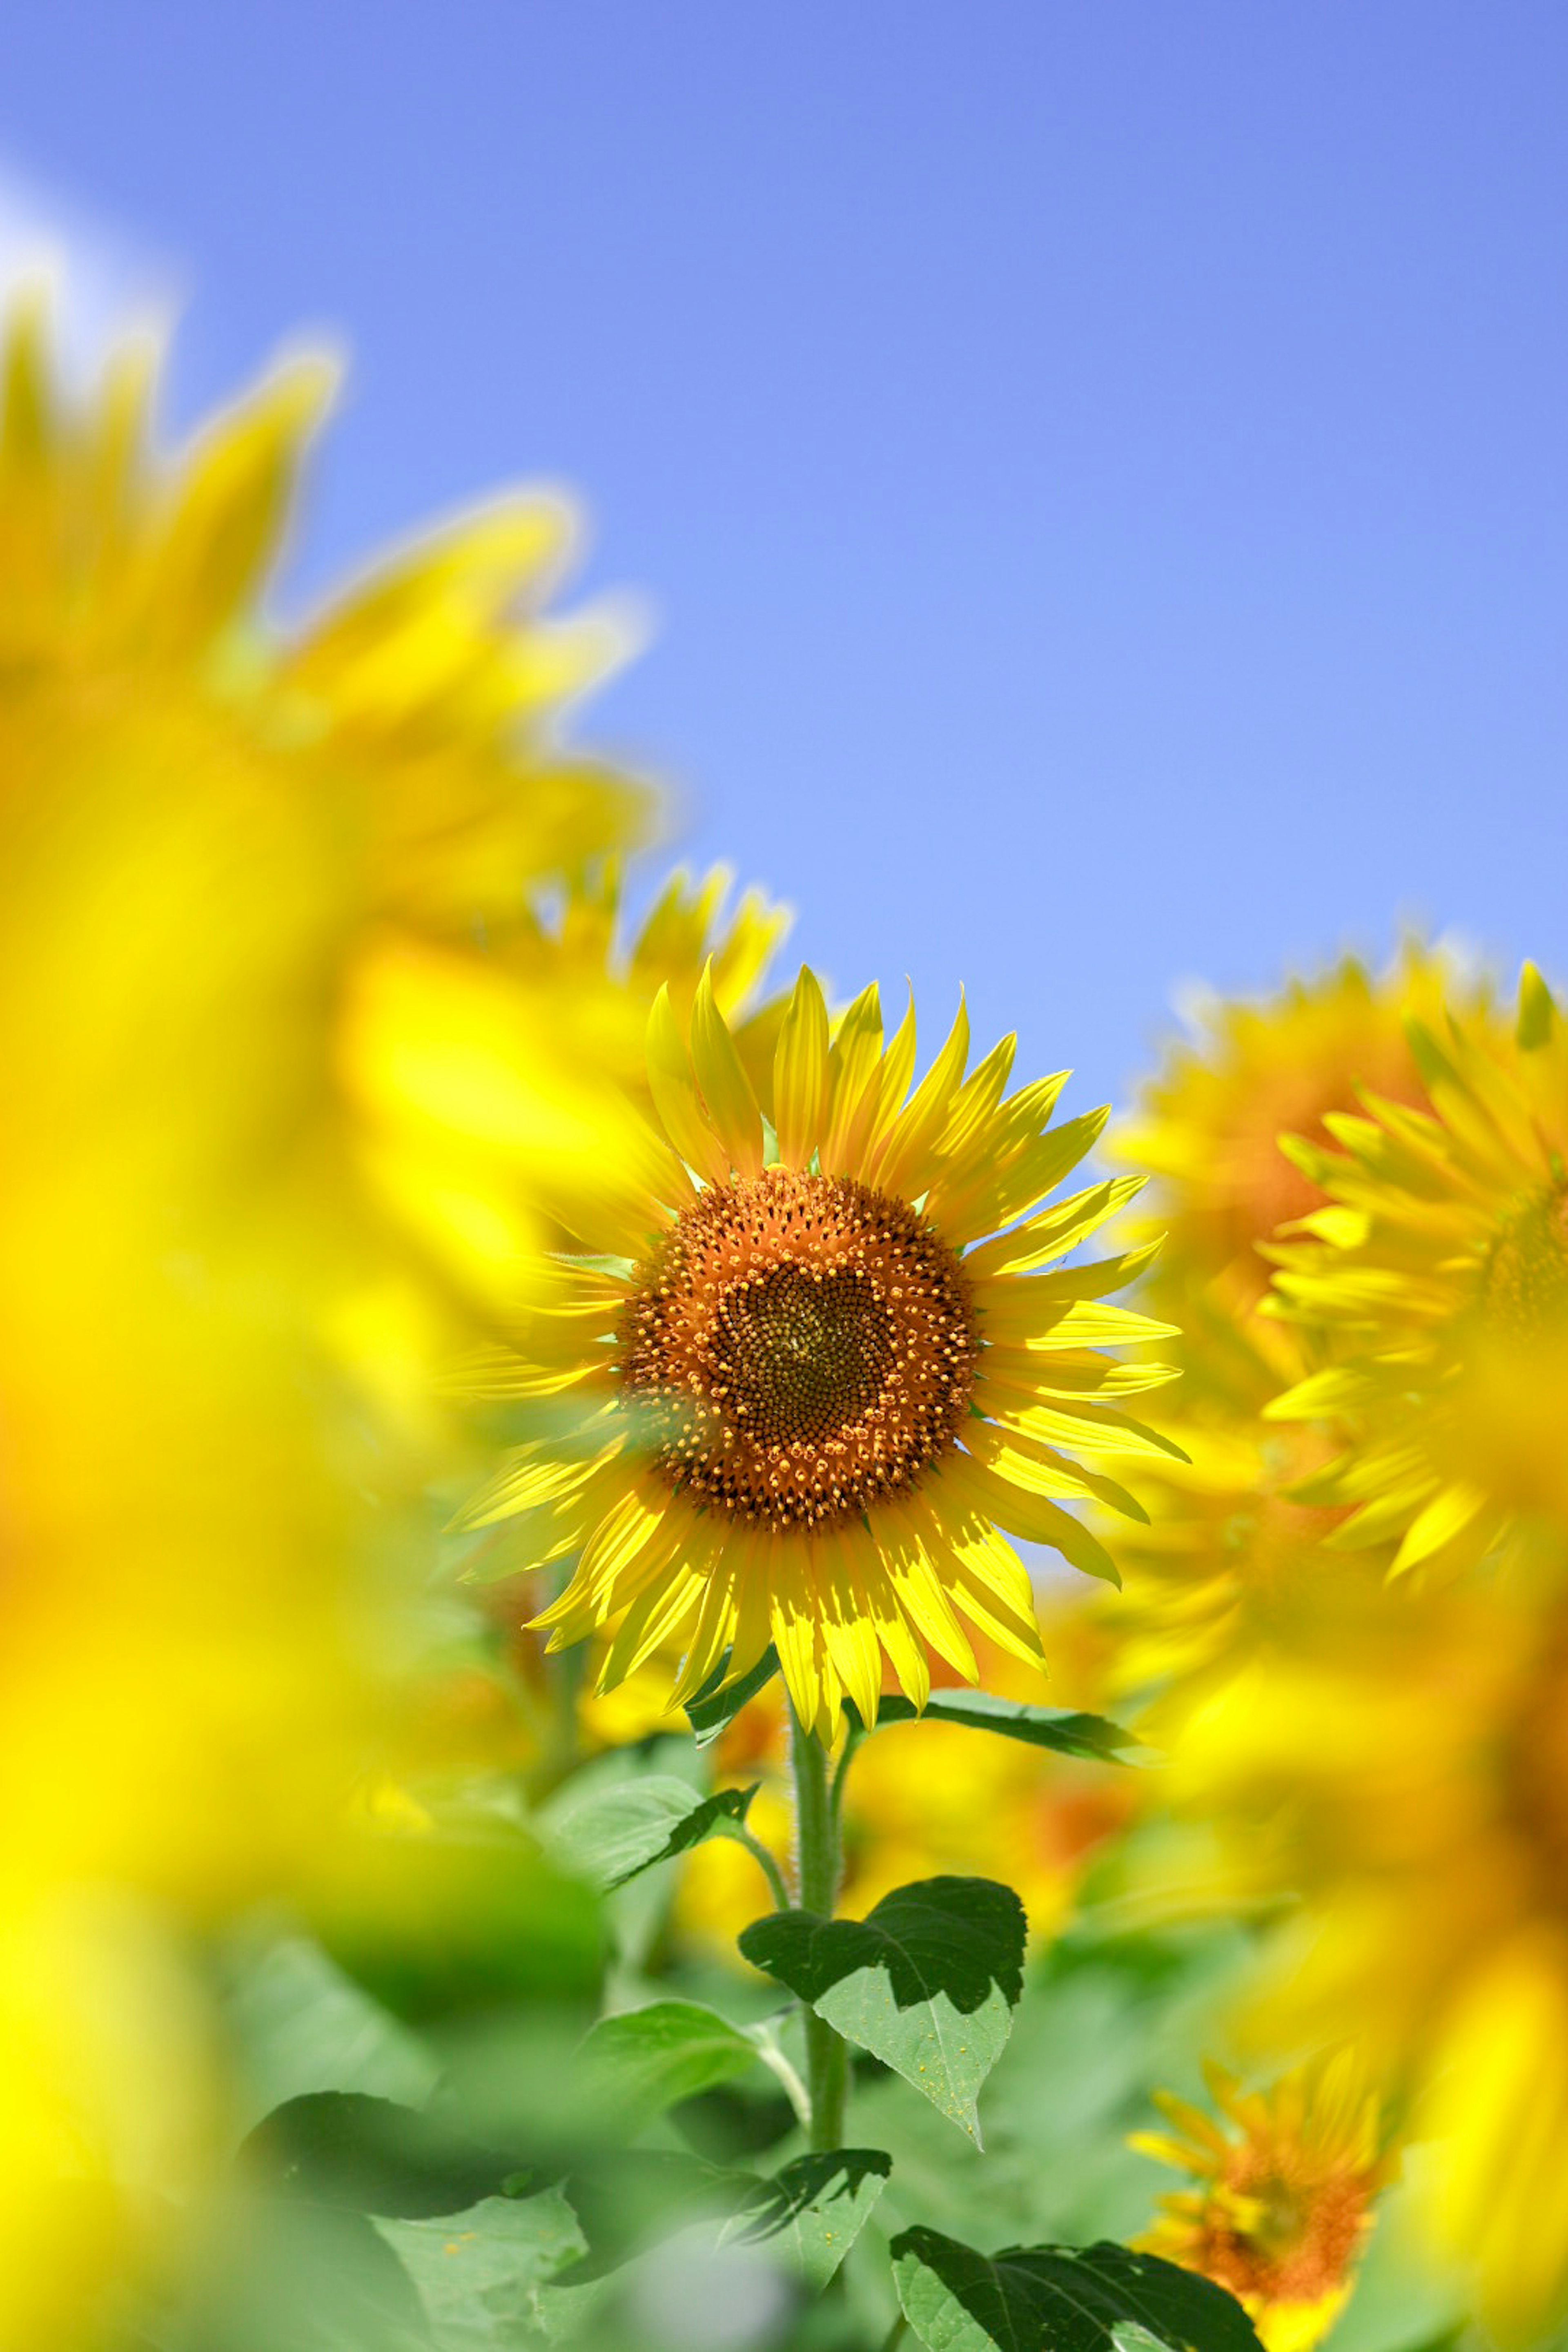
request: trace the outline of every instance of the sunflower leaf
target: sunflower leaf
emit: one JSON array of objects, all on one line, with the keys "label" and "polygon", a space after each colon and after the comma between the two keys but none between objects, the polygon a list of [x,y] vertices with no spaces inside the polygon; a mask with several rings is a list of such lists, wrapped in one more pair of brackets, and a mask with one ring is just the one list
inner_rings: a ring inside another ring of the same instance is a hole
[{"label": "sunflower leaf", "polygon": [[[1091,1714],[1028,1705],[981,1690],[933,1690],[922,1710],[904,1696],[891,1696],[880,1699],[876,1729],[921,1720],[959,1724],[1075,1758],[1145,1766],[1158,1760],[1158,1751],[1141,1745],[1135,1736],[1108,1719]],[[845,1699],[845,1710],[855,1727],[866,1728],[852,1701]]]},{"label": "sunflower leaf", "polygon": [[880,2195],[891,2169],[891,2158],[881,2150],[850,2149],[799,2157],[764,2182],[726,2227],[721,2238],[763,2245],[816,2293],[826,2287],[855,2241]]},{"label": "sunflower leaf", "polygon": [[797,2158],[769,2179],[745,2169],[721,2167],[683,2150],[630,2150],[600,2161],[592,2172],[568,2179],[565,2189],[586,2242],[586,2252],[558,2279],[557,2295],[570,2299],[664,2240],[706,2223],[713,2228],[712,2248],[737,2242],[756,2245],[814,2292],[826,2287],[869,2216],[890,2173],[891,2158],[881,2150],[845,2149]]},{"label": "sunflower leaf", "polygon": [[566,2263],[581,2254],[585,2245],[572,2209],[557,2188],[524,2200],[495,2196],[438,2220],[378,2221],[374,2226],[416,2288],[434,2352],[498,2352],[536,2337],[540,2289]]},{"label": "sunflower leaf", "polygon": [[723,1678],[728,1670],[728,1660],[721,1662],[685,1707],[699,1748],[706,1747],[721,1737],[741,1709],[778,1675],[781,1665],[775,1650],[771,1643],[753,1667],[728,1687],[723,1687]]},{"label": "sunflower leaf", "polygon": [[749,2070],[759,2062],[756,2044],[715,2011],[698,2003],[668,2000],[601,2019],[590,2031],[580,2049],[585,2096],[595,2110],[601,2106],[628,2134],[665,2109]]},{"label": "sunflower leaf", "polygon": [[1110,2243],[1013,2250],[990,2257],[927,2228],[912,2228],[893,2240],[890,2249],[900,2306],[916,2337],[932,2352],[1013,2352],[1025,2344],[1050,2352],[1259,2352],[1259,2340],[1243,2309],[1222,2287],[1162,2260]]},{"label": "sunflower leaf", "polygon": [[943,1876],[903,1886],[884,1897],[862,1921],[829,1920],[802,1910],[773,1914],[750,1926],[739,1938],[743,1956],[793,1991],[847,2041],[885,2062],[980,2145],[976,2095],[1007,2039],[1022,1987],[1026,1924],[1022,1904],[1013,1890],[990,1880]]},{"label": "sunflower leaf", "polygon": [[704,1795],[672,1777],[655,1776],[595,1790],[574,1798],[570,1785],[547,1807],[536,1823],[555,1864],[605,1893],[620,1886],[648,1867],[679,1854],[710,1835],[726,1833],[743,1822],[758,1784]]}]

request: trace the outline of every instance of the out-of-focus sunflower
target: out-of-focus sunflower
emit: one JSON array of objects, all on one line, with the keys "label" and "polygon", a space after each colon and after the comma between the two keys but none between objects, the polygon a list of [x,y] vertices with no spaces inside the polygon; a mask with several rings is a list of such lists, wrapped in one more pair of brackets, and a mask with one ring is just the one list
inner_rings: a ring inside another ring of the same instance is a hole
[{"label": "out-of-focus sunflower", "polygon": [[699,982],[710,966],[713,992],[765,1116],[771,1114],[772,1071],[777,1035],[788,1000],[787,991],[763,992],[771,961],[791,926],[791,913],[753,885],[731,907],[731,877],[727,867],[715,866],[698,878],[679,868],[669,876],[640,923],[628,927],[624,881],[617,860],[597,860],[565,895],[559,909],[542,909],[529,935],[509,944],[506,960],[526,979],[572,990],[576,1002],[575,1020],[605,1032],[605,1059],[637,1095],[647,1097],[647,1014],[661,988],[668,988],[678,1023],[689,1024]]},{"label": "out-of-focus sunflower", "polygon": [[1304,1140],[1291,1144],[1292,1159],[1327,1199],[1271,1251],[1279,1265],[1271,1309],[1319,1341],[1331,1358],[1267,1408],[1276,1423],[1326,1422],[1351,1440],[1331,1465],[1299,1489],[1303,1500],[1346,1507],[1348,1517],[1331,1540],[1346,1547],[1396,1541],[1392,1570],[1463,1571],[1510,1538],[1523,1545],[1568,1523],[1568,1478],[1558,1408],[1568,1370],[1568,1033],[1540,975],[1526,966],[1514,1039],[1502,1042],[1451,1018],[1441,1035],[1417,1023],[1410,1028],[1430,1108],[1415,1110],[1367,1090],[1363,1112],[1326,1120],[1338,1151]]},{"label": "out-of-focus sunflower", "polygon": [[1257,1002],[1215,1003],[1193,1042],[1175,1047],[1142,1092],[1140,1112],[1116,1137],[1117,1150],[1156,1171],[1140,1216],[1169,1239],[1143,1282],[1148,1304],[1180,1328],[1172,1352],[1184,1376],[1153,1416],[1189,1459],[1146,1462],[1136,1483],[1151,1523],[1130,1531],[1119,1551],[1125,1576],[1117,1679],[1121,1688],[1160,1690],[1177,1707],[1276,1636],[1299,1578],[1382,1573],[1386,1552],[1352,1566],[1324,1557],[1321,1547],[1346,1512],[1296,1490],[1332,1457],[1332,1441],[1315,1429],[1265,1419],[1266,1407],[1319,1364],[1312,1337],[1258,1313],[1269,1268],[1262,1253],[1279,1223],[1325,1205],[1325,1195],[1280,1147],[1282,1129],[1324,1137],[1333,1118],[1354,1108],[1359,1083],[1373,1082],[1388,1099],[1419,1100],[1422,1077],[1405,1030],[1410,1017],[1436,1009],[1446,983],[1479,1007],[1485,1000],[1449,954],[1408,944],[1384,972],[1350,959]]},{"label": "out-of-focus sunflower", "polygon": [[1163,1291],[1195,1298],[1209,1283],[1221,1282],[1228,1311],[1262,1293],[1268,1273],[1257,1250],[1282,1223],[1321,1205],[1321,1196],[1310,1176],[1279,1148],[1282,1134],[1324,1139],[1326,1114],[1354,1108],[1358,1084],[1397,1101],[1421,1099],[1421,1076],[1405,1034],[1409,1017],[1434,1015],[1458,970],[1451,957],[1408,941],[1387,970],[1374,974],[1353,957],[1260,1000],[1216,998],[1205,1003],[1193,1038],[1175,1044],[1141,1091],[1138,1109],[1114,1134],[1119,1155],[1150,1171],[1154,1181],[1145,1208],[1168,1237],[1155,1278]]},{"label": "out-of-focus sunflower", "polygon": [[[8,2051],[0,2186],[17,2256],[0,2267],[0,2336],[63,2342],[66,2306],[135,2217],[174,2212],[204,2142],[205,2026],[177,1957],[179,1927],[308,1878],[380,1738],[416,1536],[418,1458],[403,1443],[426,1355],[468,1327],[458,1276],[515,1264],[534,1152],[590,1181],[605,1139],[565,1037],[552,1059],[538,1007],[468,945],[476,916],[501,934],[544,877],[621,844],[642,822],[645,794],[555,748],[552,709],[605,656],[604,637],[553,635],[535,611],[568,526],[559,501],[511,501],[395,560],[302,633],[279,634],[262,609],[304,444],[330,390],[331,371],[309,361],[280,371],[170,465],[149,449],[153,355],[124,351],[79,404],[56,388],[41,310],[24,303],[0,339],[0,1041],[7,1108],[0,1139],[0,1881],[7,1956],[0,1992]],[[509,1157],[493,1192],[513,1248],[472,1246],[484,1196],[465,1161],[500,1133]],[[63,2261],[52,2221],[64,2173],[80,2186]],[[474,1053],[473,1006],[495,1013],[492,1060]]]},{"label": "out-of-focus sunflower", "polygon": [[832,1039],[819,983],[804,970],[778,1034],[772,1126],[766,1126],[706,973],[686,1033],[662,990],[648,1024],[648,1081],[661,1126],[626,1177],[622,1213],[586,1203],[577,1231],[602,1257],[563,1267],[557,1301],[533,1321],[506,1386],[580,1403],[575,1432],[521,1449],[467,1515],[471,1525],[527,1514],[527,1544],[536,1560],[579,1555],[569,1587],[543,1614],[559,1645],[619,1620],[600,1675],[611,1687],[666,1643],[685,1648],[677,1696],[698,1687],[724,1657],[736,1678],[774,1641],[799,1719],[831,1738],[845,1693],[873,1720],[886,1661],[917,1704],[929,1690],[926,1643],[966,1679],[976,1670],[959,1611],[1016,1657],[1041,1661],[1028,1574],[998,1529],[1053,1546],[1090,1575],[1115,1575],[1107,1553],[1061,1503],[1093,1495],[1136,1510],[1113,1482],[1060,1451],[1118,1454],[1156,1444],[1113,1402],[1151,1378],[1100,1352],[1102,1342],[1157,1337],[1163,1326],[1102,1302],[1148,1255],[1064,1268],[1058,1265],[1117,1205],[1111,1184],[1091,1185],[1049,1211],[1037,1206],[1094,1142],[1103,1112],[1047,1130],[1060,1076],[1002,1099],[1014,1045],[1004,1040],[966,1080],[967,1022],[962,1009],[937,1062],[906,1102],[915,1055],[913,1008],[885,1050],[875,988],[857,998]]},{"label": "out-of-focus sunflower", "polygon": [[1260,1987],[1248,2002],[1250,2029],[1275,2048],[1357,2037],[1378,2077],[1410,2103],[1413,2137],[1439,2141],[1425,2197],[1428,2219],[1448,2254],[1478,2268],[1485,2315],[1508,2333],[1528,2334],[1568,2304],[1568,1618],[1560,1584],[1519,1577],[1394,1597],[1385,1590],[1353,1615],[1339,1602],[1302,1614],[1295,1640],[1216,1693],[1190,1723],[1171,1770],[1175,1801],[1220,1833],[1237,1897],[1296,1898],[1268,1950]]},{"label": "out-of-focus sunflower", "polygon": [[1142,2152],[1194,2176],[1194,2188],[1160,2197],[1161,2218],[1138,2245],[1206,2277],[1237,2296],[1269,2352],[1310,2352],[1344,2308],[1374,2217],[1375,2198],[1394,2175],[1396,2161],[1385,2149],[1378,2096],[1367,2089],[1353,2051],[1343,2051],[1291,2072],[1263,2092],[1243,2092],[1235,2079],[1215,2064],[1205,2071],[1222,2124],[1168,2093],[1155,2097],[1173,2131],[1135,2135],[1131,2144]]}]

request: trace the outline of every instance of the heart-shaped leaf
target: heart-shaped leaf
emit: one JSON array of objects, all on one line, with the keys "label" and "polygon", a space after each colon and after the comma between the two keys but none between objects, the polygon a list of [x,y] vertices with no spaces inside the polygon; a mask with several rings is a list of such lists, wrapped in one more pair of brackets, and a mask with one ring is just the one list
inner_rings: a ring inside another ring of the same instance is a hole
[{"label": "heart-shaped leaf", "polygon": [[740,1940],[745,1958],[786,1986],[847,2040],[892,2067],[980,2145],[976,2095],[1005,2043],[1021,1990],[1026,1925],[1022,1905],[1012,1889],[984,1879],[938,1877],[893,1890],[862,1921],[829,1920],[800,1910],[773,1914],[746,1928]]},{"label": "heart-shaped leaf", "polygon": [[900,2305],[912,2331],[933,2352],[1261,2352],[1258,2337],[1243,2308],[1219,2286],[1155,2257],[1113,2244],[1018,2249],[990,2257],[928,2229],[914,2228],[895,2238],[890,2249]]},{"label": "heart-shaped leaf", "polygon": [[654,1864],[670,1859],[713,1834],[724,1832],[743,1821],[757,1788],[725,1789],[705,1796],[672,1777],[655,1776],[594,1790],[575,1798],[568,1786],[542,1813],[538,1823],[554,1862],[605,1893],[623,1885]]},{"label": "heart-shaped leaf", "polygon": [[[903,1696],[891,1696],[880,1700],[877,1728],[921,1720],[963,1725],[1074,1758],[1139,1765],[1155,1760],[1157,1752],[1142,1745],[1134,1735],[1107,1719],[1091,1714],[1026,1704],[982,1691],[964,1689],[933,1690],[922,1711]],[[844,1708],[856,1727],[863,1727],[859,1713],[847,1699]]]}]

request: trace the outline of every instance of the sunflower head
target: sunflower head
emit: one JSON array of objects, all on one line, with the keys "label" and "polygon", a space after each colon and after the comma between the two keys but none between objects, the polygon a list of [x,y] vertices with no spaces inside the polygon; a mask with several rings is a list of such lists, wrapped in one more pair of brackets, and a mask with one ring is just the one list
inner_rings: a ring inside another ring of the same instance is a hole
[{"label": "sunflower head", "polygon": [[1327,1140],[1331,1115],[1352,1110],[1363,1083],[1396,1103],[1420,1101],[1422,1077],[1405,1030],[1408,1017],[1436,1015],[1454,975],[1450,958],[1408,941],[1388,971],[1374,973],[1352,956],[1259,1002],[1219,999],[1206,1008],[1193,1039],[1172,1046],[1160,1070],[1144,1085],[1138,1110],[1118,1137],[1120,1148],[1156,1177],[1155,1210],[1169,1235],[1160,1276],[1167,1294],[1177,1284],[1191,1297],[1218,1280],[1242,1303],[1257,1298],[1268,1279],[1257,1250],[1280,1225],[1321,1205],[1323,1196],[1310,1172],[1279,1149],[1282,1134]]},{"label": "sunflower head", "polygon": [[471,1525],[517,1517],[531,1559],[578,1556],[572,1581],[543,1615],[558,1643],[613,1624],[602,1679],[612,1685],[666,1643],[685,1653],[675,1695],[686,1696],[721,1663],[738,1677],[774,1642],[797,1713],[829,1738],[846,1694],[874,1720],[885,1661],[919,1704],[929,1690],[928,1644],[963,1679],[978,1672],[963,1618],[1030,1665],[1041,1663],[1029,1579],[1004,1532],[1052,1545],[1089,1574],[1115,1576],[1107,1553],[1064,1504],[1094,1496],[1137,1514],[1121,1486],[1061,1449],[1099,1457],[1157,1444],[1113,1400],[1164,1377],[1161,1367],[1119,1365],[1102,1346],[1167,1328],[1102,1302],[1149,1254],[1068,1267],[1061,1263],[1135,1189],[1127,1180],[1088,1186],[1051,1210],[1040,1204],[1100,1134],[1103,1112],[1049,1128],[1060,1076],[1005,1095],[1011,1039],[965,1076],[969,1030],[963,1006],[933,1066],[914,1090],[914,1008],[885,1044],[876,989],[866,990],[833,1030],[818,981],[804,969],[781,1022],[771,1070],[773,1118],[765,1119],[708,970],[684,1022],[662,988],[647,1024],[647,1083],[655,1120],[612,1217],[602,1195],[580,1206],[579,1234],[595,1256],[562,1265],[555,1306],[523,1330],[509,1391],[575,1396],[583,1407],[577,1444],[525,1446],[468,1515]]},{"label": "sunflower head", "polygon": [[1352,2054],[1340,2052],[1330,2061],[1292,2072],[1264,2093],[1247,2094],[1217,2065],[1205,2069],[1222,2123],[1166,2093],[1155,2096],[1172,2131],[1134,2136],[1137,2149],[1194,2176],[1194,2188],[1161,2198],[1161,2218],[1139,2244],[1226,2287],[1250,2315],[1268,2352],[1310,2352],[1344,2306],[1373,2221],[1375,2198],[1394,2168],[1383,2147],[1378,2099],[1365,2090]]},{"label": "sunflower head", "polygon": [[1412,1023],[1410,1038],[1424,1076],[1425,1106],[1414,1109],[1368,1091],[1358,1113],[1327,1121],[1337,1150],[1296,1139],[1291,1155],[1325,1197],[1268,1251],[1279,1267],[1268,1310],[1294,1324],[1326,1362],[1268,1408],[1275,1420],[1327,1423],[1345,1449],[1313,1484],[1309,1499],[1351,1507],[1336,1541],[1356,1546],[1395,1538],[1394,1570],[1462,1570],[1500,1547],[1534,1550],[1538,1516],[1560,1517],[1568,1497],[1556,1404],[1568,1367],[1568,1033],[1542,981],[1527,966],[1511,1036],[1450,1017],[1441,1033]]}]

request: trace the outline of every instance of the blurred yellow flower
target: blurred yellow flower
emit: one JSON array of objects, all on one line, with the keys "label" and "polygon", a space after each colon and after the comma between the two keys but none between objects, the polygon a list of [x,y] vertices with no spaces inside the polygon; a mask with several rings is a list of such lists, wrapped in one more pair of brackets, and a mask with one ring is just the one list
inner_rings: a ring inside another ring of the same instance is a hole
[{"label": "blurred yellow flower", "polygon": [[1259,1314],[1269,1267],[1262,1252],[1279,1224],[1325,1205],[1325,1193],[1281,1149],[1281,1129],[1327,1136],[1326,1122],[1352,1108],[1363,1080],[1393,1100],[1418,1101],[1423,1083],[1405,1027],[1415,1014],[1437,1010],[1445,985],[1479,1007],[1485,1000],[1449,955],[1408,942],[1386,970],[1374,973],[1352,958],[1259,1001],[1215,1003],[1197,1037],[1173,1049],[1142,1091],[1140,1111],[1114,1137],[1117,1151],[1156,1171],[1135,1231],[1166,1231],[1166,1245],[1143,1279],[1146,1303],[1181,1332],[1170,1353],[1183,1378],[1152,1417],[1189,1459],[1143,1462],[1135,1483],[1151,1519],[1124,1536],[1118,1551],[1125,1580],[1116,1682],[1121,1690],[1160,1691],[1166,1701],[1151,1736],[1175,1737],[1174,1715],[1215,1675],[1229,1673],[1287,1626],[1299,1579],[1352,1580],[1386,1568],[1386,1549],[1353,1562],[1325,1557],[1322,1547],[1347,1510],[1297,1491],[1332,1457],[1332,1441],[1315,1429],[1268,1420],[1271,1402],[1318,1367],[1321,1354],[1311,1336]]},{"label": "blurred yellow flower", "polygon": [[[201,2009],[173,1957],[180,1924],[305,1880],[376,1744],[411,1639],[401,1604],[418,1565],[417,1484],[438,1461],[420,1400],[428,1357],[468,1327],[451,1276],[515,1274],[532,1151],[577,1167],[605,1135],[581,1082],[557,1098],[540,1076],[583,1058],[540,1045],[540,1003],[488,969],[468,943],[476,919],[504,936],[545,879],[622,843],[645,819],[641,790],[554,748],[552,710],[605,656],[603,630],[559,634],[534,616],[568,528],[558,501],[512,500],[395,560],[301,634],[279,637],[261,611],[303,447],[331,383],[320,362],[282,369],[168,467],[148,452],[153,355],[122,351],[82,404],[58,393],[39,306],[22,304],[0,341],[0,1059],[8,1110],[0,1137],[0,1885],[8,1957],[0,1989],[8,2048],[0,2189],[16,2242],[39,2256],[0,2265],[0,2337],[48,2341],[93,2265],[48,2260],[58,2171],[104,2177],[108,2234],[180,2191],[203,2134]],[[487,1235],[468,1159],[501,1125],[508,1151]],[[426,1171],[452,1179],[444,1202],[421,1195]],[[509,1080],[498,1108],[479,1083],[495,1067]]]},{"label": "blurred yellow flower", "polygon": [[1394,2173],[1394,2160],[1384,2150],[1378,2098],[1366,2089],[1353,2052],[1345,2051],[1291,2072],[1263,2093],[1246,2093],[1222,2068],[1210,2064],[1205,2072],[1223,2125],[1168,2093],[1155,2097],[1173,2131],[1134,2135],[1131,2145],[1142,2152],[1194,2176],[1194,2188],[1160,2197],[1161,2218],[1138,2245],[1208,2278],[1238,2297],[1268,2352],[1310,2352],[1343,2309],[1373,2220],[1375,2197]]},{"label": "blurred yellow flower", "polygon": [[1528,2333],[1568,2301],[1568,1608],[1560,1578],[1371,1595],[1357,1612],[1336,1601],[1300,1618],[1295,1642],[1230,1683],[1193,1717],[1171,1771],[1181,1807],[1216,1827],[1231,1860],[1233,1897],[1300,1898],[1271,1944],[1263,1984],[1248,2005],[1256,2031],[1276,2048],[1356,2035],[1381,2077],[1412,2101],[1412,2137],[1439,2139],[1427,2218],[1448,2252],[1479,2269],[1485,2315],[1508,2333]]},{"label": "blurred yellow flower", "polygon": [[566,1213],[596,1257],[563,1265],[558,1297],[522,1337],[512,1390],[580,1400],[575,1429],[521,1449],[467,1515],[470,1526],[522,1517],[535,1559],[579,1556],[567,1591],[542,1613],[556,1647],[620,1621],[601,1664],[601,1687],[611,1687],[667,1643],[685,1646],[676,1698],[701,1685],[723,1657],[737,1678],[774,1642],[799,1719],[830,1741],[846,1693],[874,1720],[884,1660],[918,1704],[929,1687],[926,1643],[970,1679],[974,1655],[954,1608],[1025,1663],[1042,1663],[1028,1574],[998,1529],[1054,1546],[1087,1573],[1115,1576],[1108,1555],[1060,1501],[1093,1495],[1136,1510],[1114,1482],[1058,1451],[1058,1441],[1095,1456],[1158,1445],[1108,1402],[1149,1382],[1097,1345],[1158,1336],[1163,1327],[1104,1303],[1148,1253],[1048,1272],[1119,1205],[1115,1185],[1093,1185],[1044,1213],[1037,1205],[1093,1144],[1102,1112],[1047,1130],[1060,1076],[1002,1100],[1013,1045],[1006,1040],[964,1080],[969,1025],[962,1009],[931,1072],[906,1102],[916,1053],[913,1009],[886,1048],[874,986],[847,1010],[833,1040],[819,983],[804,969],[779,1032],[768,1127],[705,971],[687,1029],[661,990],[648,1024],[648,1083],[658,1112],[614,1211],[602,1197]]},{"label": "blurred yellow flower", "polygon": [[1280,1150],[1282,1134],[1324,1139],[1326,1115],[1352,1108],[1362,1083],[1399,1102],[1421,1099],[1421,1076],[1404,1032],[1407,1018],[1438,1012],[1446,983],[1458,985],[1453,959],[1407,941],[1387,971],[1374,973],[1352,957],[1259,1001],[1215,999],[1206,1006],[1193,1039],[1172,1045],[1161,1067],[1142,1087],[1137,1110],[1112,1133],[1117,1156],[1151,1172],[1155,1181],[1145,1212],[1168,1238],[1152,1285],[1194,1302],[1211,1283],[1220,1283],[1226,1308],[1254,1300],[1267,1286],[1268,1271],[1257,1250],[1280,1225],[1321,1204],[1322,1197],[1310,1177]]},{"label": "blurred yellow flower", "polygon": [[1512,1041],[1451,1018],[1443,1034],[1411,1024],[1430,1108],[1415,1110],[1368,1091],[1361,1114],[1331,1116],[1326,1123],[1340,1150],[1298,1140],[1292,1159],[1327,1199],[1271,1251],[1279,1265],[1271,1308],[1317,1339],[1332,1359],[1268,1407],[1276,1422],[1324,1422],[1349,1438],[1332,1464],[1298,1489],[1302,1499],[1349,1509],[1331,1542],[1347,1548],[1396,1540],[1392,1570],[1464,1570],[1511,1537],[1521,1544],[1568,1524],[1568,1478],[1558,1408],[1568,1370],[1568,1033],[1540,975],[1526,966]]}]

